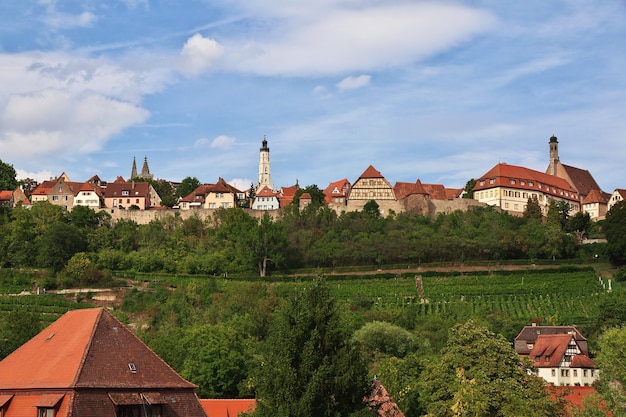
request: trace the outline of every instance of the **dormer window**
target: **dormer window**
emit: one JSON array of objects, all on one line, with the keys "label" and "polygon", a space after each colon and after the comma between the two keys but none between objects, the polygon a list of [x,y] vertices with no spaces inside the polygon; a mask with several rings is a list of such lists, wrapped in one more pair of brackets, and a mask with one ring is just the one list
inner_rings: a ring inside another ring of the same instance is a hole
[{"label": "dormer window", "polygon": [[123,190],[122,193],[123,196],[127,196],[129,195],[129,191],[127,190]]}]

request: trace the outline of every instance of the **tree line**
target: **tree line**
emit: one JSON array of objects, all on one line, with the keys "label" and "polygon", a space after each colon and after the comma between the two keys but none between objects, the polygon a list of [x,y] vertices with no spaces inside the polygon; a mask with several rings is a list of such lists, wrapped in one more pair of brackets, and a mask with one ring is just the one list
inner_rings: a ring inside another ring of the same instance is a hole
[{"label": "tree line", "polygon": [[0,265],[4,267],[34,267],[47,268],[58,273],[74,268],[87,268],[90,272],[124,270],[133,271],[213,275],[282,273],[300,268],[329,268],[360,265],[378,266],[399,264],[416,265],[435,262],[493,261],[519,259],[570,259],[580,254],[580,237],[591,233],[605,233],[609,243],[605,250],[616,265],[624,264],[624,203],[615,206],[604,222],[591,223],[587,214],[577,213],[570,217],[564,209],[553,202],[545,220],[534,214],[531,200],[524,217],[516,217],[489,207],[475,207],[468,210],[440,214],[433,218],[407,212],[381,217],[373,200],[361,212],[345,212],[340,215],[326,206],[313,203],[301,211],[294,206],[285,209],[277,219],[266,214],[258,219],[239,209],[218,209],[206,221],[195,215],[184,219],[176,214],[142,225],[129,220],[120,220],[112,224],[108,213],[78,206],[70,212],[48,202],[39,202],[30,207],[0,208]]}]

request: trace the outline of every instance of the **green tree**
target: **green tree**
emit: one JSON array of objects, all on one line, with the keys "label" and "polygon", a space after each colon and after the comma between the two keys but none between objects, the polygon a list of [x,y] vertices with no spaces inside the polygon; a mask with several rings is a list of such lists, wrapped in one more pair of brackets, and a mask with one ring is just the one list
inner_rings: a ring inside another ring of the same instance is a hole
[{"label": "green tree", "polygon": [[598,389],[608,402],[614,416],[619,417],[626,416],[626,367],[625,363],[626,353],[626,327],[614,327],[606,330],[600,337],[598,341],[598,352],[596,358],[596,362],[600,370],[600,376]]},{"label": "green tree", "polygon": [[538,200],[536,196],[532,196],[534,197],[529,197],[523,214],[524,218],[529,219],[533,219],[538,221],[542,221],[542,212],[541,207]]},{"label": "green tree", "polygon": [[375,218],[380,218],[381,216],[380,212],[380,208],[378,204],[375,200],[371,200],[366,203],[365,204],[363,208],[363,212],[368,214]]},{"label": "green tree", "polygon": [[181,347],[185,353],[181,371],[181,375],[198,386],[197,394],[202,398],[235,398],[240,397],[238,387],[246,378],[248,374],[247,364],[249,359],[247,349],[252,342],[232,326],[223,323],[214,325],[206,324],[192,327],[185,332]]},{"label": "green tree", "polygon": [[291,296],[276,313],[271,325],[263,356],[255,378],[258,402],[254,415],[258,417],[326,416],[331,417],[347,416],[351,412],[364,408],[363,399],[368,387],[367,372],[358,350],[350,343],[350,333],[342,322],[335,303],[322,279],[318,278],[312,285]]},{"label": "green tree", "polygon": [[188,176],[183,179],[176,189],[175,194],[177,197],[181,198],[185,197],[191,193],[202,184],[199,179],[195,177],[190,177]]},{"label": "green tree", "polygon": [[2,359],[36,335],[42,330],[42,325],[38,314],[26,311],[14,311],[0,317],[0,339],[3,341],[0,344],[0,359]]},{"label": "green tree", "polygon": [[293,204],[295,207],[299,207],[299,202],[301,194],[308,193],[311,197],[311,207],[318,208],[324,204],[325,196],[322,189],[321,191],[317,185],[313,184],[308,186],[304,188],[300,188],[295,192],[293,200]]},{"label": "green tree", "polygon": [[571,216],[570,216],[566,227],[566,231],[570,232],[575,233],[581,243],[586,235],[590,228],[591,224],[590,214],[586,212],[578,212]]},{"label": "green tree", "polygon": [[474,198],[474,188],[476,184],[476,179],[472,178],[472,179],[468,180],[464,188],[463,198],[472,199]]},{"label": "green tree", "polygon": [[606,216],[603,227],[607,241],[607,254],[612,264],[617,266],[626,265],[626,201],[620,201],[612,207]]},{"label": "green tree", "polygon": [[354,333],[353,339],[361,349],[363,357],[368,357],[373,358],[379,355],[392,356],[403,358],[412,348],[414,340],[412,334],[407,330],[403,328],[387,322],[373,321],[366,324]]},{"label": "green tree", "polygon": [[471,320],[466,323],[454,326],[450,331],[447,344],[439,358],[428,363],[422,375],[421,390],[429,415],[433,417],[472,416],[529,416],[556,416],[561,415],[556,405],[545,389],[543,381],[532,373],[532,364],[520,358],[507,340]]},{"label": "green tree", "polygon": [[87,242],[85,236],[81,233],[79,229],[70,224],[58,222],[47,227],[45,231],[39,238],[37,246],[38,246],[37,262],[40,266],[53,268],[57,272],[62,269],[74,254],[87,250]]},{"label": "green tree", "polygon": [[287,245],[287,237],[284,229],[282,223],[274,221],[266,211],[254,231],[251,248],[258,266],[259,272],[261,277],[265,277],[268,271],[268,267],[270,262],[275,266],[279,266],[282,262],[284,257],[284,250]]},{"label": "green tree", "polygon": [[0,190],[14,190],[18,187],[18,182],[16,178],[16,172],[13,166],[9,164],[5,163],[0,159]]}]

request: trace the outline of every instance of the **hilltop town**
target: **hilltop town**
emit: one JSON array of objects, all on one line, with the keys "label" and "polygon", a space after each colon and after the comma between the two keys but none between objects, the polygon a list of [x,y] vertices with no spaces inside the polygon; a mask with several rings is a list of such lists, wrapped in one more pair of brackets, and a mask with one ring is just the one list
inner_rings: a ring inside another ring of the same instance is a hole
[{"label": "hilltop town", "polygon": [[[617,189],[610,193],[603,191],[588,170],[564,164],[559,158],[558,139],[553,135],[549,140],[549,163],[545,173],[525,167],[499,163],[478,178],[470,180],[465,189],[449,188],[442,184],[425,184],[419,178],[414,182],[397,182],[393,184],[373,166],[369,165],[353,183],[347,177],[329,183],[323,191],[323,203],[337,213],[363,210],[368,201],[375,201],[382,216],[405,211],[432,216],[438,213],[464,210],[473,206],[492,206],[515,215],[522,215],[529,200],[535,198],[545,216],[551,201],[568,203],[572,214],[578,212],[587,213],[591,220],[602,220],[612,206],[626,198],[626,189]],[[129,179],[118,176],[114,182],[104,182],[96,175],[82,182],[74,182],[64,173],[53,179],[37,183],[31,180],[14,190],[0,191],[0,202],[10,206],[34,204],[39,201],[46,201],[69,210],[76,206],[85,206],[95,210],[106,210],[114,219],[129,218],[141,223],[146,223],[173,210],[179,210],[182,214],[224,208],[240,208],[258,212],[275,211],[294,204],[295,196],[300,210],[312,202],[313,197],[308,192],[302,192],[299,184],[275,187],[271,177],[270,150],[268,142],[264,137],[259,153],[259,169],[258,182],[247,190],[239,190],[220,177],[214,184],[200,184],[190,193],[165,200],[165,193],[170,197],[180,184],[165,180],[155,180],[145,156],[140,172],[134,158]],[[157,184],[166,184],[165,191],[157,189]]]}]

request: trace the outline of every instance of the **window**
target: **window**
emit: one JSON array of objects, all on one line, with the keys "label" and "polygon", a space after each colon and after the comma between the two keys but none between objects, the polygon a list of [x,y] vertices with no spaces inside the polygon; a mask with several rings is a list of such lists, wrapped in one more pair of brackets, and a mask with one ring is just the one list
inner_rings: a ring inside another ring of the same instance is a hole
[{"label": "window", "polygon": [[556,371],[557,370],[553,369],[551,371],[551,376],[554,376],[552,377],[556,376]]},{"label": "window", "polygon": [[59,200],[59,196],[57,195],[53,195],[52,198],[53,201],[57,201]]},{"label": "window", "polygon": [[128,196],[129,195],[129,191],[127,190],[123,190],[122,193],[122,195]]},{"label": "window", "polygon": [[575,377],[579,376],[577,375],[577,371],[575,368],[573,371],[573,376]]},{"label": "window", "polygon": [[495,183],[495,179],[491,178],[493,179],[490,179],[489,183],[490,181],[490,184],[494,184]]},{"label": "window", "polygon": [[[117,407],[117,411],[116,415],[119,417],[141,417],[145,416],[152,417],[161,417],[162,415],[161,405],[120,405]],[[145,413],[142,412],[142,409],[145,410]]]},{"label": "window", "polygon": [[38,417],[54,417],[54,408],[40,407],[38,409]]},{"label": "window", "polygon": [[513,179],[510,179],[510,184],[514,184],[517,182]]}]

